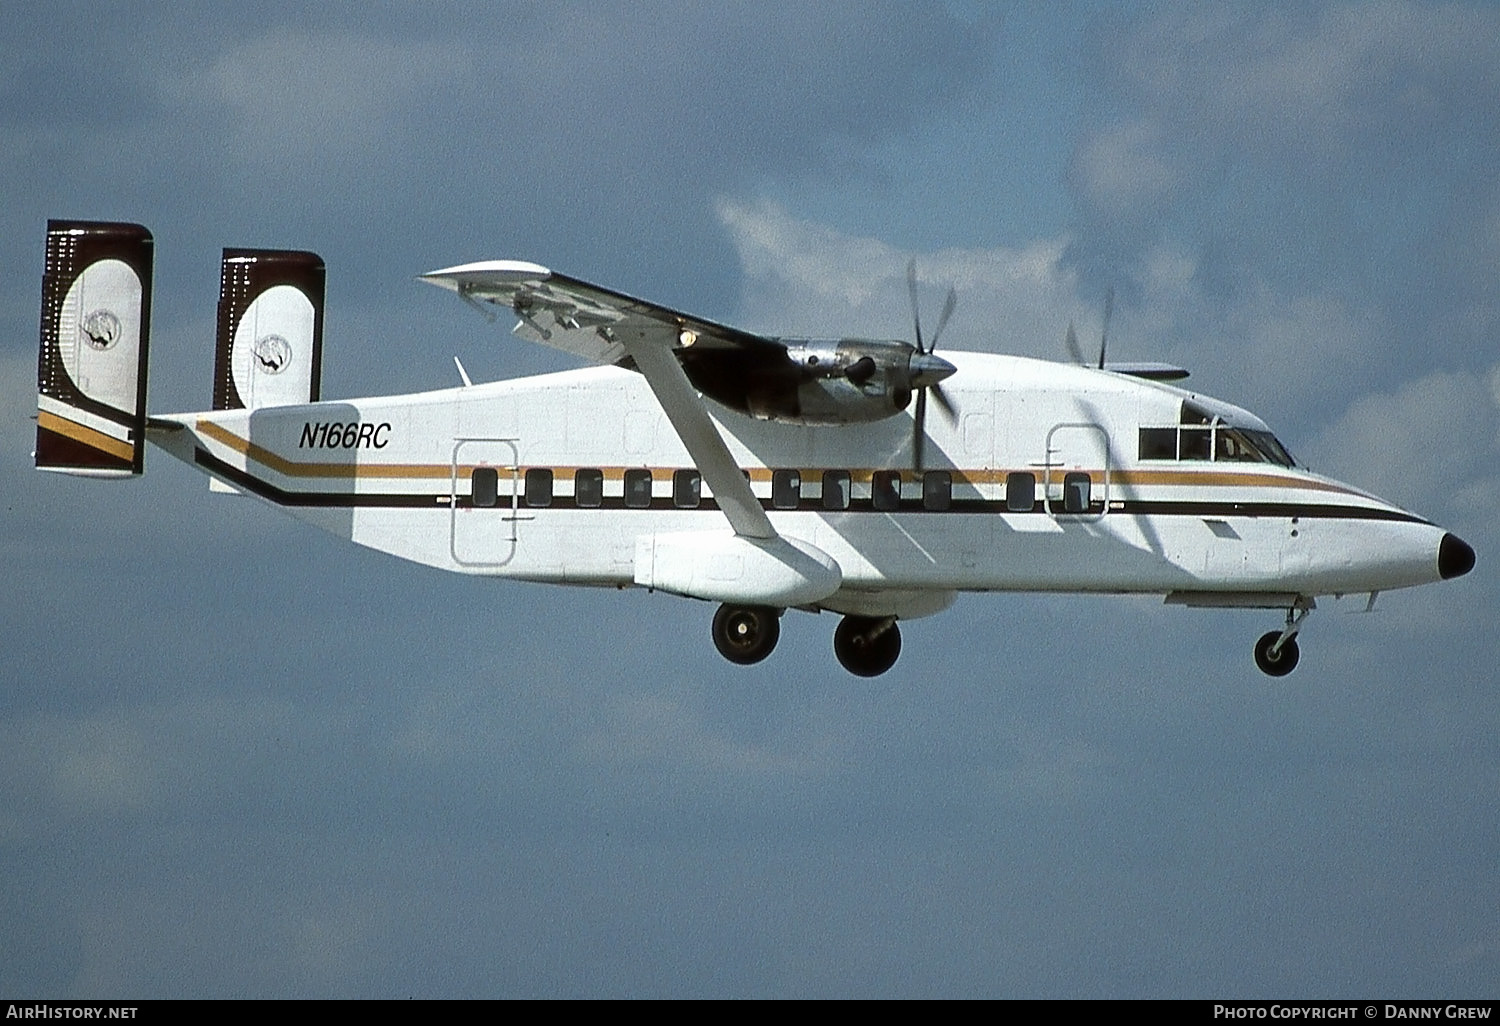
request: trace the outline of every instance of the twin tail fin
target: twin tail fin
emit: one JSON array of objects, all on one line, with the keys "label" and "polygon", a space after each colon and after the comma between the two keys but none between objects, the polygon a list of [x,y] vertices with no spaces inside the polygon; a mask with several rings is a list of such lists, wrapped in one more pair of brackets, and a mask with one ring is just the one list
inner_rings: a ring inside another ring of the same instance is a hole
[{"label": "twin tail fin", "polygon": [[[147,377],[154,243],[150,231],[134,223],[50,220],[47,229],[38,368],[38,406],[35,463],[38,469],[98,477],[132,477],[143,473],[147,421]],[[214,410],[252,409],[319,401],[326,270],[320,256],[298,250],[224,249],[222,258],[212,402]]]},{"label": "twin tail fin", "polygon": [[90,476],[129,477],[143,473],[153,245],[152,234],[139,224],[50,220],[47,231],[38,370],[38,408],[35,462],[38,469]]},{"label": "twin tail fin", "polygon": [[214,410],[248,409],[315,402],[320,398],[320,373],[324,314],[325,264],[317,255],[301,251],[225,249],[222,258],[213,395]]}]

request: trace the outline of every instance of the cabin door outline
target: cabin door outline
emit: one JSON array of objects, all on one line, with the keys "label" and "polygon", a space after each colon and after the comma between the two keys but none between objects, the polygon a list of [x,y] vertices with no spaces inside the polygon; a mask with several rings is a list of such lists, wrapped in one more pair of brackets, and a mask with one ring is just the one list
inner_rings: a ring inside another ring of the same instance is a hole
[{"label": "cabin door outline", "polygon": [[518,537],[518,521],[531,518],[520,513],[521,490],[517,438],[460,437],[454,439],[450,467],[450,554],[456,564],[463,567],[501,567],[514,558]]},{"label": "cabin door outline", "polygon": [[1109,510],[1113,471],[1108,430],[1095,422],[1065,422],[1054,425],[1046,435],[1046,453],[1043,469],[1044,484],[1043,495],[1047,511],[1054,519],[1089,522],[1101,520]]}]

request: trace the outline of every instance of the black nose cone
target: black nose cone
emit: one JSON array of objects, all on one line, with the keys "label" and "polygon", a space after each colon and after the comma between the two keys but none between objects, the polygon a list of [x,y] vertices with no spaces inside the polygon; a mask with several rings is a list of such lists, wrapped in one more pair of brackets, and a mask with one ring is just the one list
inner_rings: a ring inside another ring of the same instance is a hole
[{"label": "black nose cone", "polygon": [[1471,547],[1452,533],[1446,533],[1441,540],[1438,555],[1438,567],[1440,575],[1443,579],[1449,579],[1467,574],[1475,564],[1475,553]]}]

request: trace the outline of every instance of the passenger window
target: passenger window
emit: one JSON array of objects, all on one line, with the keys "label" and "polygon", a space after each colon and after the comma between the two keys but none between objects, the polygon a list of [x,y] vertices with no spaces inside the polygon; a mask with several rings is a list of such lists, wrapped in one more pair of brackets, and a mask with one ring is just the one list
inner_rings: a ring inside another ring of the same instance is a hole
[{"label": "passenger window", "polygon": [[581,508],[597,508],[601,506],[603,495],[603,472],[598,469],[583,468],[576,471],[574,485],[575,504]]},{"label": "passenger window", "polygon": [[496,506],[498,501],[498,470],[493,467],[475,467],[471,474],[471,497],[473,506],[487,508]]},{"label": "passenger window", "polygon": [[850,472],[842,470],[828,470],[822,475],[822,507],[826,510],[847,510],[850,504]]},{"label": "passenger window", "polygon": [[673,505],[678,508],[698,508],[701,498],[701,474],[695,469],[681,469],[674,472],[673,479]]},{"label": "passenger window", "polygon": [[1172,427],[1163,428],[1141,428],[1139,432],[1139,459],[1144,460],[1175,460],[1177,456],[1177,429]]},{"label": "passenger window", "polygon": [[1064,476],[1063,487],[1063,511],[1072,514],[1083,514],[1089,511],[1091,496],[1091,478],[1089,474],[1081,472],[1070,472]]},{"label": "passenger window", "polygon": [[772,506],[778,509],[795,509],[799,505],[801,482],[800,471],[793,469],[781,469],[773,472],[772,481]]},{"label": "passenger window", "polygon": [[651,505],[652,477],[649,469],[634,468],[626,470],[624,476],[624,499],[626,507],[635,508],[647,508]]},{"label": "passenger window", "polygon": [[1179,460],[1201,460],[1205,461],[1211,459],[1211,429],[1207,427],[1194,427],[1184,426],[1180,431]]},{"label": "passenger window", "polygon": [[901,480],[900,473],[896,471],[876,471],[872,479],[872,504],[876,510],[894,511],[899,509]]},{"label": "passenger window", "polygon": [[1014,472],[1007,475],[1006,484],[1006,509],[1012,512],[1031,512],[1035,505],[1035,490],[1036,482],[1035,475],[1029,472]]},{"label": "passenger window", "polygon": [[949,471],[928,471],[923,478],[923,509],[934,511],[945,511],[951,508],[952,476]]},{"label": "passenger window", "polygon": [[546,468],[530,468],[525,472],[524,487],[525,504],[529,507],[546,507],[551,505],[553,496],[553,470]]}]

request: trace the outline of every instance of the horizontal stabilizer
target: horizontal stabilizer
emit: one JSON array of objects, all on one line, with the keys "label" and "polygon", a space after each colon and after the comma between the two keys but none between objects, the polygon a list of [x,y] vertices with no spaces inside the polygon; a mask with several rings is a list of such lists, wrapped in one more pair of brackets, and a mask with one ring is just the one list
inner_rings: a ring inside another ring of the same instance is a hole
[{"label": "horizontal stabilizer", "polygon": [[1171,364],[1152,362],[1106,362],[1104,369],[1113,372],[1150,380],[1165,381],[1174,381],[1188,378],[1189,372],[1185,369]]}]

